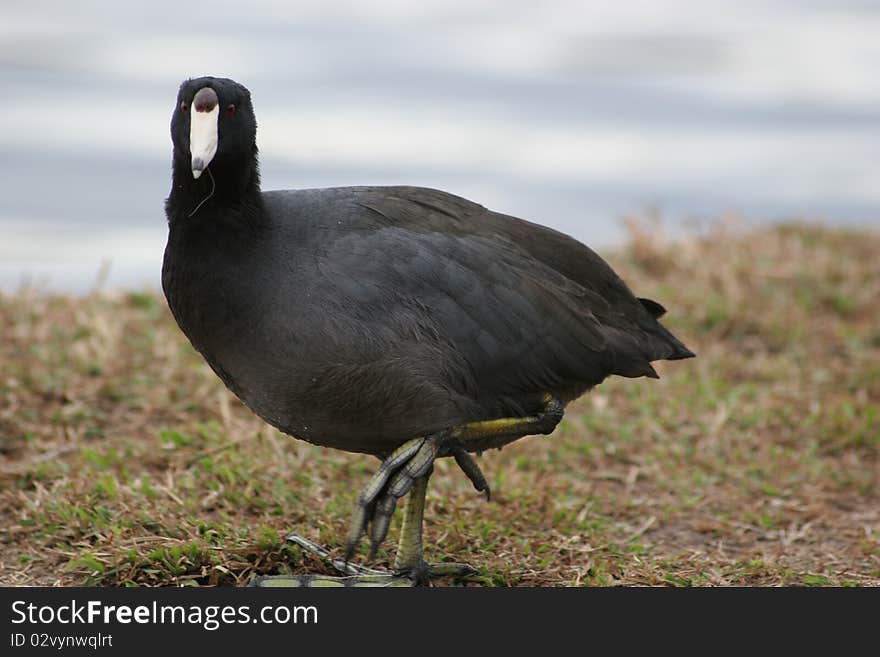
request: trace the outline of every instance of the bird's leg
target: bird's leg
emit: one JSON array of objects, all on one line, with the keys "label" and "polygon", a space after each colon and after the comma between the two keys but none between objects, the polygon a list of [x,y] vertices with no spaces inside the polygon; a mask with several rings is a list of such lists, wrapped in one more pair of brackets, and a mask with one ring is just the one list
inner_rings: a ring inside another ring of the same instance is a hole
[{"label": "bird's leg", "polygon": [[399,576],[407,576],[417,583],[422,583],[432,578],[449,576],[460,577],[476,574],[476,570],[469,565],[445,562],[434,564],[428,564],[424,561],[422,544],[423,526],[423,518],[428,480],[431,472],[415,481],[406,501],[401,529],[394,566],[394,573]]},{"label": "bird's leg", "polygon": [[[467,453],[491,446],[498,447],[528,434],[549,434],[556,428],[564,413],[564,404],[548,393],[544,397],[542,410],[533,416],[505,418],[468,423],[448,430],[406,442],[388,457],[360,495],[347,540],[345,556],[347,561],[353,554],[362,534],[368,530],[371,544],[370,555],[371,559],[385,538],[398,499],[410,491],[416,482],[425,479],[421,486],[426,487],[435,458],[452,455],[476,489],[490,496],[490,489],[476,461]],[[403,562],[422,580],[423,576],[410,561],[408,555],[417,539],[420,553],[422,517],[425,492],[421,491],[408,499],[407,514],[412,504],[412,518],[408,524],[419,529],[411,534],[402,531],[401,546],[404,550]],[[428,575],[439,575],[437,569],[426,566]],[[454,573],[462,573],[462,567],[455,565]]]},{"label": "bird's leg", "polygon": [[395,450],[382,464],[360,495],[352,521],[346,543],[345,558],[350,559],[353,554],[361,535],[369,528],[371,545],[370,558],[374,556],[377,549],[386,536],[390,521],[398,499],[407,493],[415,481],[431,471],[441,443],[441,433],[408,441]]},{"label": "bird's leg", "polygon": [[326,562],[339,572],[345,575],[351,576],[358,575],[385,575],[385,571],[370,568],[332,557],[329,550],[315,543],[296,533],[293,533],[287,536],[287,541],[297,545],[304,550],[313,554]]},{"label": "bird's leg", "polygon": [[418,572],[423,564],[422,528],[426,494],[430,474],[426,474],[415,482],[406,501],[393,571],[400,573],[411,572]]},{"label": "bird's leg", "polygon": [[543,397],[543,408],[536,414],[531,416],[502,418],[468,423],[452,429],[451,436],[467,451],[480,451],[484,446],[493,447],[500,447],[525,435],[546,434],[552,433],[564,415],[564,406],[560,400],[548,393]]},{"label": "bird's leg", "polygon": [[[424,582],[431,577],[471,574],[475,571],[469,567],[449,563],[434,567],[425,565],[422,554],[422,524],[427,482],[433,468],[433,460],[443,451],[448,432],[441,433],[408,441],[388,456],[360,495],[346,547],[345,560],[330,560],[328,551],[297,535],[289,537],[293,542],[327,560],[347,577],[334,577],[318,575],[289,575],[256,578],[252,584],[256,586],[295,587],[368,586],[409,586]],[[391,516],[398,500],[412,489],[412,493],[407,500],[401,532],[398,557],[395,562],[394,572],[384,572],[357,566],[349,562],[360,537],[369,526],[372,557],[387,534]],[[485,480],[476,468],[484,488]]]},{"label": "bird's leg", "polygon": [[[478,465],[468,452],[501,446],[526,435],[551,433],[562,418],[564,406],[558,399],[547,393],[542,411],[532,416],[504,418],[469,423],[441,432],[407,441],[388,456],[360,494],[347,539],[344,560],[330,561],[333,566],[348,576],[343,578],[311,575],[266,577],[256,579],[253,585],[264,586],[410,586],[434,577],[455,575],[461,576],[477,572],[469,566],[449,563],[430,565],[424,562],[422,546],[422,526],[427,486],[435,458],[452,455],[478,491],[483,491],[488,499],[491,491]],[[409,492],[411,496],[407,499],[393,574],[353,565],[349,562],[363,533],[369,532],[371,559],[385,538],[397,501]],[[306,549],[328,560],[329,552],[294,534],[290,539]]]}]

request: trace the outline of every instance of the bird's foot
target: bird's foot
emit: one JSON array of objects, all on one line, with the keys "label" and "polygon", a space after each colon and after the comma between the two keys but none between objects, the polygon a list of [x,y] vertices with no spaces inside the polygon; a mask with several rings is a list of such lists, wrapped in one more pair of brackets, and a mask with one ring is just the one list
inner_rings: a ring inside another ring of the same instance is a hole
[{"label": "bird's foot", "polygon": [[326,562],[343,575],[350,576],[385,576],[389,573],[385,571],[371,568],[353,563],[347,560],[339,559],[334,559],[326,548],[307,539],[298,534],[294,533],[286,537],[288,541],[297,545],[304,550],[313,554]]},{"label": "bird's foot", "polygon": [[343,574],[343,576],[313,575],[312,574],[294,575],[264,576],[255,578],[250,585],[256,587],[411,587],[428,583],[432,579],[444,577],[460,578],[477,574],[475,569],[465,564],[449,563],[428,564],[420,560],[418,567],[392,572],[369,568],[338,559],[333,559],[327,549],[297,534],[291,534],[286,539],[296,544],[305,550],[319,557]]},{"label": "bird's foot", "polygon": [[249,585],[253,587],[279,587],[283,588],[296,587],[346,588],[353,587],[414,587],[417,583],[412,579],[405,576],[396,576],[390,573],[379,575],[360,575],[339,577],[320,575],[291,575],[263,576],[255,578]]},{"label": "bird's foot", "polygon": [[439,457],[452,455],[478,491],[484,492],[486,499],[490,498],[490,488],[476,461],[464,450],[458,440],[453,437],[450,430],[407,441],[386,458],[359,496],[346,544],[345,557],[346,561],[352,557],[362,534],[368,532],[370,540],[370,558],[372,559],[387,535],[390,521],[398,500],[408,492],[417,480],[428,477],[432,471],[434,460]]},{"label": "bird's foot", "polygon": [[405,575],[398,576],[383,570],[373,569],[340,559],[334,559],[327,549],[295,533],[288,536],[287,540],[297,545],[305,551],[315,555],[326,562],[344,576],[334,576],[313,574],[264,576],[255,578],[249,586],[256,587],[395,587],[399,586],[410,587],[415,583],[413,579]]},{"label": "bird's foot", "polygon": [[467,564],[454,562],[443,562],[430,564],[423,562],[421,566],[416,573],[411,573],[408,575],[418,583],[424,584],[434,579],[443,578],[447,578],[463,579],[480,574],[477,569]]},{"label": "bird's foot", "polygon": [[363,587],[414,587],[428,584],[432,579],[449,577],[460,579],[477,574],[476,570],[466,564],[444,563],[437,564],[425,564],[423,573],[419,576],[408,574],[397,574],[390,572],[372,575],[333,576],[323,575],[290,575],[262,576],[254,578],[249,585],[253,587],[269,587],[292,588],[305,587],[340,588]]}]

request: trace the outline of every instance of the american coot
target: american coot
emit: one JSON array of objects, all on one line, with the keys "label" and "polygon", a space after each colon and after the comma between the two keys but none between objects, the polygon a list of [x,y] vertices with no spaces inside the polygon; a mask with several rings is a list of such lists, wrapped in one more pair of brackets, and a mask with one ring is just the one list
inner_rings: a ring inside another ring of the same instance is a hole
[{"label": "american coot", "polygon": [[[359,498],[346,546],[346,559],[335,563],[349,578],[299,576],[260,580],[271,585],[388,584],[423,582],[432,575],[465,572],[465,566],[424,564],[421,541],[425,491],[435,458],[452,455],[477,489],[489,494],[488,484],[470,453],[504,445],[528,434],[550,434],[562,417],[565,405],[611,375],[657,377],[650,361],[693,357],[692,353],[657,320],[665,311],[657,302],[636,297],[610,267],[588,247],[554,230],[495,212],[449,193],[418,187],[356,187],[260,192],[255,121],[249,90],[230,79],[205,77],[182,83],[172,117],[173,183],[165,208],[170,227],[161,280],[171,311],[186,336],[228,387],[258,415],[283,432],[321,446],[375,455],[383,462]],[[347,563],[363,533],[368,532],[373,552],[385,538],[396,501],[409,491],[393,573],[379,573]],[[299,543],[321,553],[321,549],[300,538]]]}]

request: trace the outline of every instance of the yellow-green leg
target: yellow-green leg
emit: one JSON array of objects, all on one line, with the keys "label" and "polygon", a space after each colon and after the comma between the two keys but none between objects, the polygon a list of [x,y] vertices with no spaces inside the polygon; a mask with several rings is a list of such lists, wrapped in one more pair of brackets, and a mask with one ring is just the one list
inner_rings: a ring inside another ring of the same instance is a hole
[{"label": "yellow-green leg", "polygon": [[[330,562],[347,577],[332,577],[305,575],[257,578],[252,585],[263,586],[405,586],[421,583],[432,577],[476,573],[471,567],[460,564],[427,565],[423,560],[422,531],[427,484],[437,457],[452,456],[472,482],[475,488],[489,496],[489,487],[478,465],[468,453],[501,446],[526,435],[551,433],[562,417],[564,408],[561,402],[547,393],[542,411],[533,416],[494,419],[469,423],[435,434],[407,441],[386,458],[359,497],[347,540],[344,560]],[[369,530],[372,557],[385,538],[397,500],[410,492],[406,503],[393,574],[357,566],[349,562],[362,535]],[[294,534],[291,539],[302,547],[330,561],[328,551]]]},{"label": "yellow-green leg", "polygon": [[413,483],[406,501],[401,529],[394,566],[394,574],[407,576],[416,583],[422,583],[432,578],[441,577],[462,577],[478,573],[475,569],[465,564],[451,563],[428,564],[424,561],[422,540],[423,532],[423,519],[428,481],[430,477],[430,472]]},{"label": "yellow-green leg", "polygon": [[543,397],[543,406],[540,412],[531,416],[501,418],[464,424],[451,430],[451,438],[459,443],[466,451],[470,452],[502,446],[516,440],[525,435],[550,434],[558,424],[564,413],[564,404],[548,393]]},{"label": "yellow-green leg", "polygon": [[418,572],[423,564],[423,547],[422,540],[423,520],[427,487],[430,475],[426,474],[415,482],[410,491],[405,504],[401,528],[393,570],[397,573],[405,573]]}]

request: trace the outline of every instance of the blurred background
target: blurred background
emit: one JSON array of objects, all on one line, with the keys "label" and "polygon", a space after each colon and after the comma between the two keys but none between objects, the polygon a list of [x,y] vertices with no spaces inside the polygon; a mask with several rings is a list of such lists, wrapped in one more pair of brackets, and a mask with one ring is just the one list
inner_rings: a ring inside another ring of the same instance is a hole
[{"label": "blurred background", "polygon": [[560,229],[602,250],[623,239],[622,216],[657,213],[671,233],[731,213],[757,223],[796,218],[860,226],[880,224],[880,3],[867,0],[731,2],[660,1],[613,3],[593,1],[379,0],[353,2],[254,0],[205,4],[163,0],[135,3],[4,0],[0,13],[0,79],[4,99],[0,135],[0,289],[13,290],[28,282],[63,291],[88,292],[103,266],[108,287],[157,287],[166,232],[163,204],[170,182],[169,120],[180,80],[205,74],[233,77],[251,89],[257,113],[264,189],[369,184],[409,184],[442,188],[496,209]]}]

